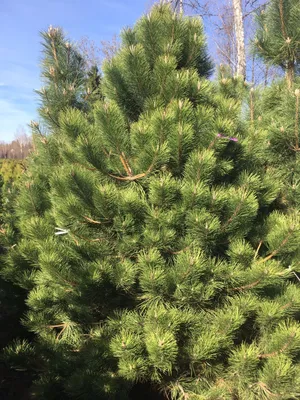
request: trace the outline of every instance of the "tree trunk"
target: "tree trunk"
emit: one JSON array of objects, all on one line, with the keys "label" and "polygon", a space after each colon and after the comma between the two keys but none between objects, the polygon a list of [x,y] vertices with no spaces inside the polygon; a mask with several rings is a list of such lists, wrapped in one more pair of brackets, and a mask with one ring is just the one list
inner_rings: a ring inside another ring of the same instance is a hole
[{"label": "tree trunk", "polygon": [[236,75],[246,79],[246,64],[245,47],[244,32],[244,28],[242,10],[242,5],[241,0],[232,0],[233,2],[234,20],[236,40],[237,50],[237,64]]},{"label": "tree trunk", "polygon": [[180,0],[179,5],[179,9],[180,13],[183,13],[183,0]]},{"label": "tree trunk", "polygon": [[254,86],[255,82],[255,55],[253,55],[252,60],[252,70],[251,81]]},{"label": "tree trunk", "polygon": [[264,86],[266,87],[268,83],[269,73],[269,67],[267,64],[265,68],[264,81]]},{"label": "tree trunk", "polygon": [[289,62],[287,67],[286,74],[287,85],[289,89],[291,89],[293,84],[295,72],[295,68],[294,63]]}]

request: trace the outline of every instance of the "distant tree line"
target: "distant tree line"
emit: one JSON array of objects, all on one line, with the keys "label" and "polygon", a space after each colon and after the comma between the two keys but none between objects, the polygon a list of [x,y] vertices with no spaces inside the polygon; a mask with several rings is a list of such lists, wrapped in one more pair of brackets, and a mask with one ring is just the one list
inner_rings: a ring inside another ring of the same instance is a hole
[{"label": "distant tree line", "polygon": [[24,133],[21,135],[17,135],[15,139],[11,142],[10,143],[6,143],[2,141],[0,141],[0,159],[23,159],[27,157],[30,152],[32,148],[32,144],[31,137]]}]

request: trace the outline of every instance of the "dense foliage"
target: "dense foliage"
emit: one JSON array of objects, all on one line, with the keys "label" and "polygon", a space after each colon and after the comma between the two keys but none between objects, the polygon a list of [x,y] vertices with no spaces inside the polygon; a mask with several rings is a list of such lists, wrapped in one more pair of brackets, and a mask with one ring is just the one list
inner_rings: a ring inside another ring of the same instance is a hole
[{"label": "dense foliage", "polygon": [[299,0],[270,0],[260,13],[257,18],[258,27],[256,33],[255,44],[256,54],[269,64],[281,67],[286,73],[287,80],[289,87],[291,86],[296,72],[300,72],[300,28],[299,24],[300,14],[300,5]]},{"label": "dense foliage", "polygon": [[[90,71],[86,71],[86,64],[84,59],[78,50],[66,37],[61,29],[50,26],[47,32],[42,32],[43,46],[42,79],[45,85],[37,93],[40,97],[41,101],[41,105],[39,109],[39,113],[46,128],[50,129],[50,132],[59,127],[59,115],[61,111],[71,107],[75,107],[84,111],[88,110],[90,103],[94,101],[102,96],[99,90],[101,83],[101,79],[97,67],[93,66]],[[34,123],[33,127],[37,128]]]},{"label": "dense foliage", "polygon": [[266,154],[269,160],[270,165],[278,171],[284,184],[283,196],[282,200],[285,206],[291,206],[300,209],[300,161],[299,132],[300,102],[300,81],[298,77],[293,83],[293,91],[288,87],[284,81],[277,81],[264,90],[258,89],[255,94],[254,105],[256,123],[259,128],[267,131],[269,140],[268,148]]},{"label": "dense foliage", "polygon": [[[282,90],[278,108],[267,110],[263,94],[255,104],[255,93],[250,92],[250,120],[245,119],[244,85],[222,74],[220,83],[207,80],[211,70],[201,20],[174,14],[167,5],[155,7],[132,28],[123,31],[121,48],[112,59],[104,64],[100,90],[94,92],[98,99],[84,95],[87,85],[81,73],[82,60],[60,31],[52,27],[44,36],[45,59],[43,70],[46,86],[41,92],[41,114],[47,127],[46,135],[39,123],[33,123],[35,151],[28,163],[16,201],[18,236],[17,245],[11,247],[2,270],[2,276],[26,290],[29,310],[23,319],[25,326],[36,336],[32,342],[19,341],[5,351],[13,366],[34,370],[38,376],[31,393],[38,399],[128,399],[135,384],[143,382],[173,399],[224,400],[298,399],[300,395],[299,252],[300,228],[299,204],[292,191],[299,170],[290,171],[298,157],[299,93]],[[89,77],[97,82],[95,69]]]},{"label": "dense foliage", "polygon": [[1,175],[4,182],[15,181],[19,178],[22,173],[24,169],[24,161],[17,160],[13,159],[0,159],[0,175]]},{"label": "dense foliage", "polygon": [[[14,340],[19,339],[24,339],[30,336],[21,323],[21,318],[25,311],[25,298],[26,294],[21,288],[16,286],[0,277],[0,324],[1,328],[0,333],[0,396],[2,400],[12,400],[17,398],[23,400],[27,399],[28,389],[31,383],[31,376],[29,372],[25,371],[15,371],[11,369],[9,364],[3,358],[3,349]],[[14,216],[13,205],[16,192],[14,186],[11,182],[5,182],[0,174],[0,266],[3,264],[5,255],[10,246],[14,245],[16,238],[16,233],[14,227]]]}]

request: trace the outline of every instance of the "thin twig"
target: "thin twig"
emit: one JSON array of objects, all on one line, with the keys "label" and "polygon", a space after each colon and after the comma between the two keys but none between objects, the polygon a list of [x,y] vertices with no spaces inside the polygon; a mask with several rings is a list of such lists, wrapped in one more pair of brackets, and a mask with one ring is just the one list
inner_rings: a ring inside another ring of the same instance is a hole
[{"label": "thin twig", "polygon": [[258,357],[262,359],[263,358],[268,358],[273,357],[283,352],[287,349],[295,337],[296,336],[296,332],[292,332],[292,333],[289,338],[288,342],[286,343],[285,344],[279,351],[275,351],[271,353],[263,354],[259,355]]},{"label": "thin twig", "polygon": [[259,243],[254,256],[254,259],[256,259],[260,249],[263,242],[262,239]]},{"label": "thin twig", "polygon": [[293,229],[290,229],[288,235],[286,237],[281,243],[277,249],[272,252],[268,256],[263,259],[259,261],[258,262],[258,263],[262,263],[267,261],[274,257],[276,255],[277,255],[281,248],[288,242],[289,238],[294,231]]}]

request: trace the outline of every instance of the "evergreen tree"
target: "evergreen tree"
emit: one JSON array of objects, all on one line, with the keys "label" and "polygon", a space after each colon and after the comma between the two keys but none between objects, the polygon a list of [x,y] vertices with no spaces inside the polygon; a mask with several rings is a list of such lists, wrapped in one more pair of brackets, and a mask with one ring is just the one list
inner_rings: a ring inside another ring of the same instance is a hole
[{"label": "evergreen tree", "polygon": [[92,67],[88,72],[86,68],[86,61],[77,48],[66,37],[62,29],[50,26],[48,30],[41,32],[43,51],[43,57],[41,65],[42,70],[41,77],[45,86],[37,92],[41,101],[41,106],[39,109],[39,114],[44,124],[48,128],[48,132],[52,133],[59,128],[59,115],[61,111],[70,107],[86,111],[89,107],[91,97],[93,101],[102,98],[101,91],[101,78],[99,74],[97,66]]},{"label": "evergreen tree", "polygon": [[87,71],[86,61],[74,44],[67,39],[62,29],[50,26],[48,30],[41,33],[42,40],[43,56],[41,64],[41,77],[44,83],[44,87],[36,92],[40,98],[40,106],[38,110],[41,121],[31,121],[32,135],[34,151],[27,160],[31,182],[26,184],[28,189],[39,194],[39,200],[35,206],[40,213],[50,207],[50,201],[48,197],[49,179],[53,167],[60,162],[60,155],[59,148],[61,144],[55,136],[60,136],[60,125],[59,114],[69,109],[78,109],[87,115],[95,102],[103,97],[101,93],[101,77],[96,66]]},{"label": "evergreen tree", "polygon": [[299,133],[299,88],[300,82],[297,76],[300,64],[300,30],[298,22],[300,17],[300,1],[286,0],[272,0],[258,18],[258,27],[256,45],[257,52],[265,61],[281,67],[286,73],[286,83],[280,79],[264,90],[257,89],[256,100],[252,107],[258,117],[257,127],[268,131],[269,145],[266,155],[271,166],[276,167],[280,174],[280,178],[283,183],[282,199],[284,204],[299,208],[300,202],[300,194]]},{"label": "evergreen tree", "polygon": [[103,99],[101,84],[101,76],[99,72],[98,67],[95,65],[90,68],[90,69],[87,74],[87,78],[86,83],[87,91],[86,100],[88,100],[90,104],[91,104]]},{"label": "evergreen tree", "polygon": [[20,175],[21,174],[23,169],[21,160],[9,159],[4,159],[0,161],[0,175],[1,175],[4,182],[8,182],[17,180]]},{"label": "evergreen tree", "polygon": [[286,79],[290,88],[292,85],[295,73],[299,70],[300,60],[300,28],[299,24],[300,16],[300,4],[299,0],[271,0],[266,7],[260,14],[257,19],[258,27],[256,34],[255,45],[256,54],[269,64],[281,67],[286,73]]},{"label": "evergreen tree", "polygon": [[269,140],[268,148],[266,154],[270,167],[278,169],[279,174],[278,176],[281,180],[283,185],[282,196],[282,202],[287,207],[291,206],[300,209],[300,149],[299,144],[300,140],[299,131],[300,105],[300,81],[297,77],[294,82],[294,91],[291,91],[287,86],[285,81],[279,80],[266,89],[257,91],[254,107],[256,118],[256,125],[258,129],[264,129],[267,133]]},{"label": "evergreen tree", "polygon": [[43,88],[37,92],[42,100],[42,105],[39,109],[39,113],[42,118],[44,123],[53,130],[59,127],[58,117],[61,110],[71,107],[75,107],[79,109],[84,109],[84,102],[82,97],[82,93],[84,89],[85,79],[85,64],[82,56],[66,38],[63,32],[60,28],[55,28],[50,26],[48,30],[41,33],[43,40],[42,78],[45,84]]},{"label": "evergreen tree", "polygon": [[[16,208],[22,239],[10,252],[3,273],[29,292],[27,302],[30,310],[23,322],[36,338],[33,344],[19,343],[6,351],[14,365],[33,366],[40,374],[33,391],[38,399],[127,399],[130,388],[137,382],[147,382],[173,399],[294,399],[300,396],[299,362],[300,349],[299,298],[300,290],[298,281],[300,225],[299,211],[281,205],[281,181],[276,179],[276,169],[267,168],[265,160],[268,138],[265,131],[251,129],[241,119],[242,102],[231,87],[230,92],[206,79],[211,68],[207,53],[201,20],[174,14],[168,6],[158,5],[132,28],[124,31],[120,50],[113,59],[104,65],[103,90],[106,98],[96,105],[92,115],[75,107],[60,112],[57,117],[58,125],[50,140],[40,141],[44,150],[37,154],[29,166]],[[41,185],[45,173],[50,181],[45,191]],[[47,172],[43,167],[46,153],[53,156],[53,148],[56,156],[47,158]]]},{"label": "evergreen tree", "polygon": [[[0,396],[2,400],[27,399],[28,388],[32,377],[27,372],[21,371],[12,371],[10,367],[3,359],[3,349],[13,340],[21,340],[30,337],[28,333],[20,323],[20,319],[25,311],[25,294],[22,289],[3,279],[0,274],[0,324],[1,328],[0,333]],[[13,184],[9,183],[4,184],[4,179],[0,176],[0,267],[4,260],[5,254],[10,246],[14,244],[13,223],[14,219],[12,206],[15,195]]]}]

